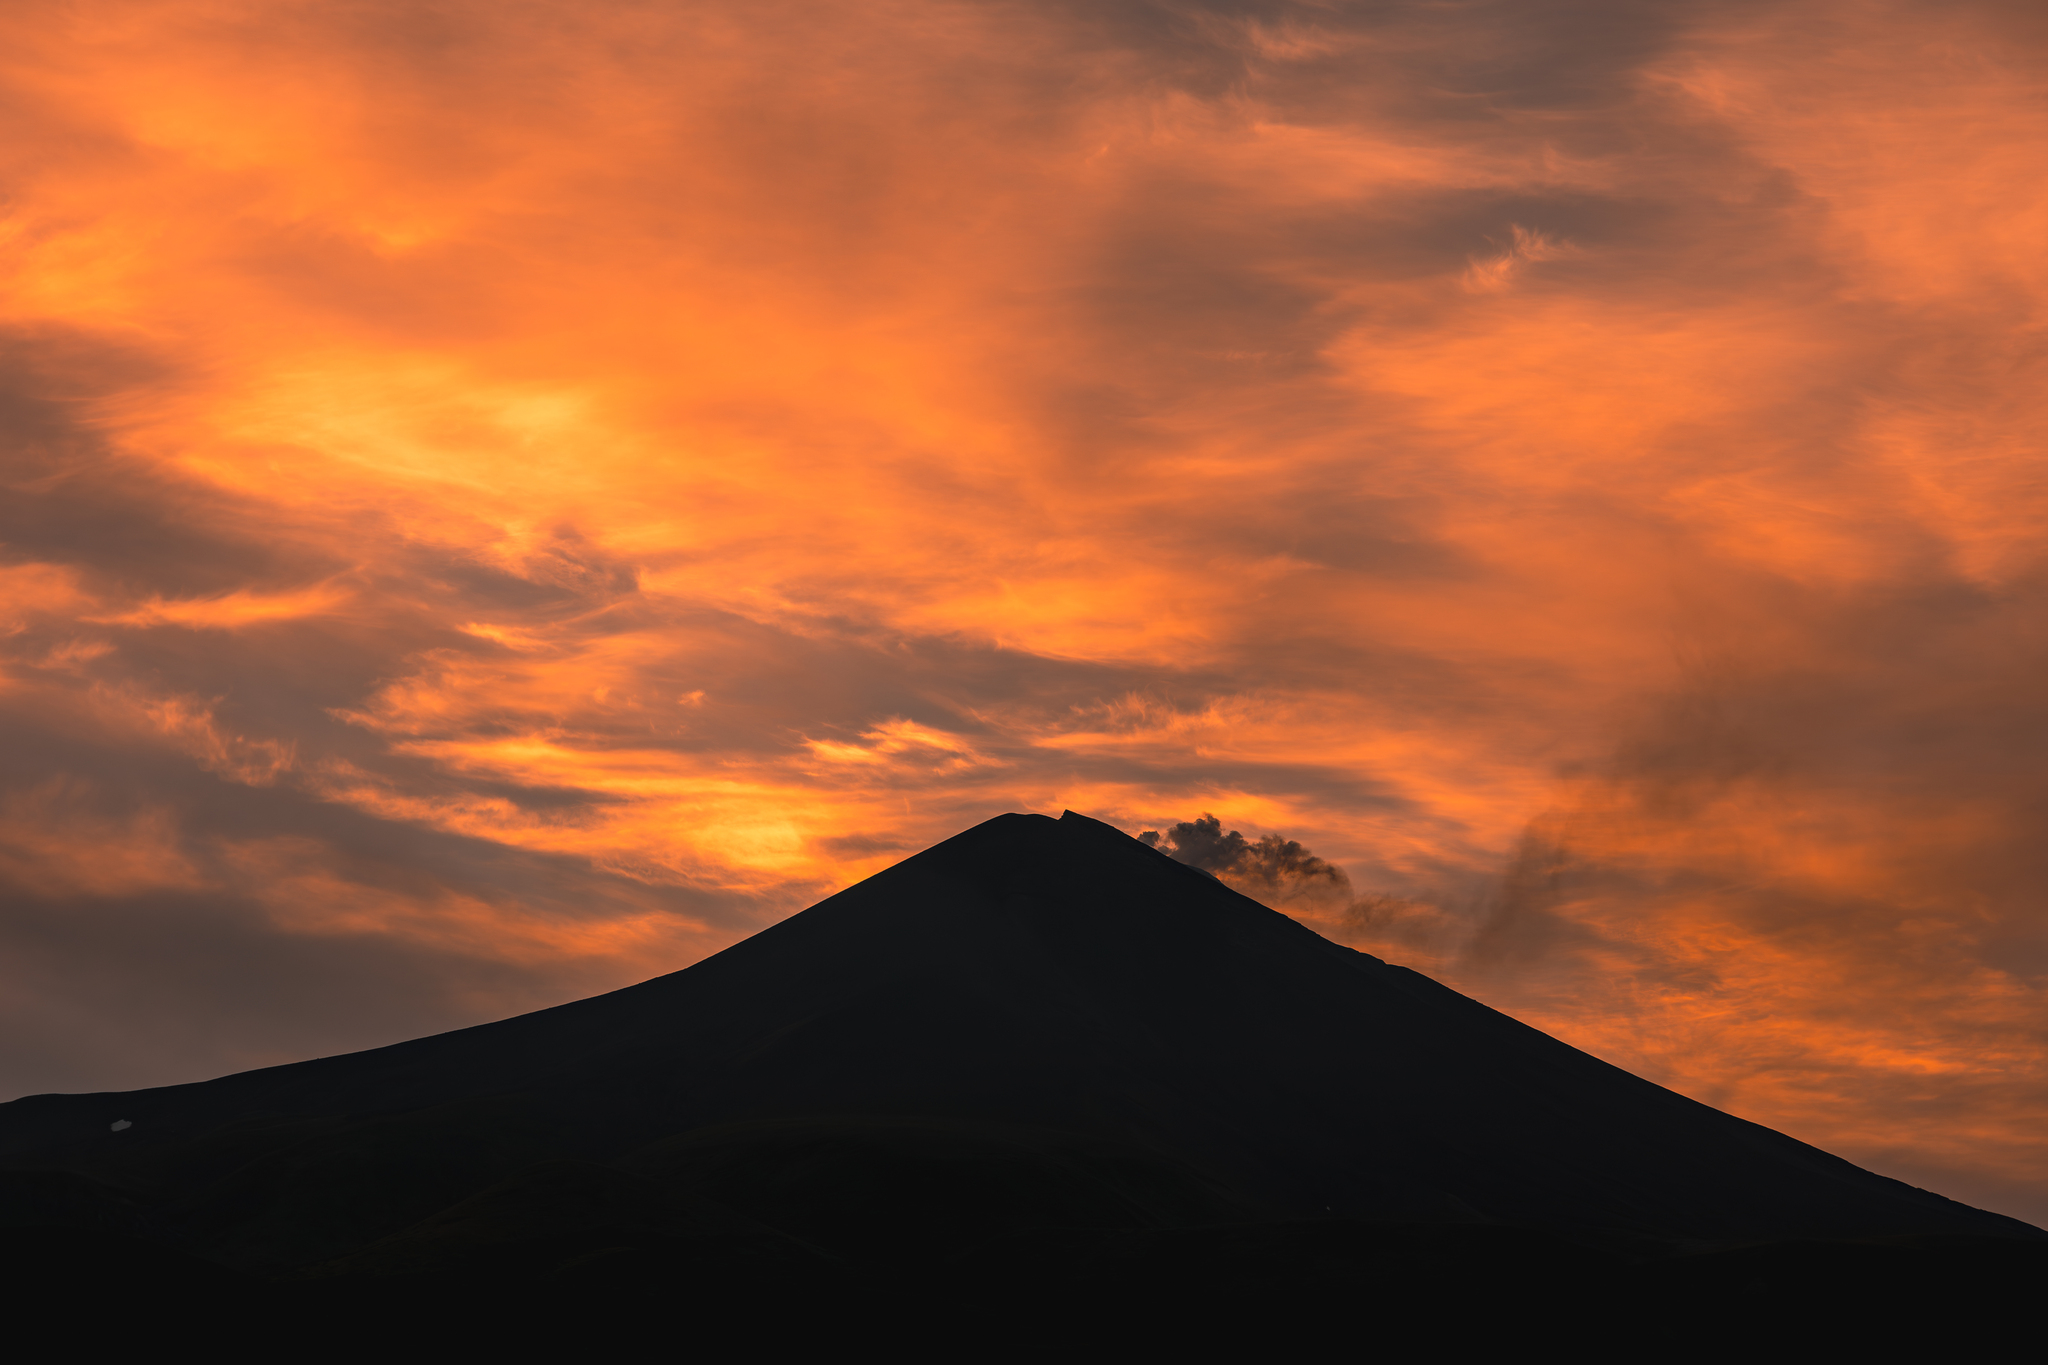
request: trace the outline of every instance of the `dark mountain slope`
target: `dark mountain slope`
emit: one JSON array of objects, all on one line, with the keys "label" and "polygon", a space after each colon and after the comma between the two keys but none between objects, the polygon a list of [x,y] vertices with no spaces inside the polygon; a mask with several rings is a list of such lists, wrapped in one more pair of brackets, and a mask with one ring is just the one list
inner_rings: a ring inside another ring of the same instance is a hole
[{"label": "dark mountain slope", "polygon": [[1336,945],[1102,824],[1071,814],[1003,816],[963,833],[685,971],[570,1005],[405,1044],[188,1085],[117,1094],[32,1096],[0,1107],[0,1166],[76,1172],[76,1198],[160,1241],[248,1267],[307,1265],[343,1255],[411,1268],[524,1220],[568,1257],[567,1227],[601,1227],[646,1179],[652,1208],[686,1185],[726,1192],[680,1218],[773,1256],[803,1257],[822,1244],[796,1224],[849,1189],[908,1179],[934,1211],[961,1200],[998,1223],[1026,1206],[1089,1208],[1137,1229],[1304,1217],[1508,1225],[1689,1244],[1937,1233],[2041,1238],[2037,1229],[1906,1186],[1622,1072],[1412,972]]}]

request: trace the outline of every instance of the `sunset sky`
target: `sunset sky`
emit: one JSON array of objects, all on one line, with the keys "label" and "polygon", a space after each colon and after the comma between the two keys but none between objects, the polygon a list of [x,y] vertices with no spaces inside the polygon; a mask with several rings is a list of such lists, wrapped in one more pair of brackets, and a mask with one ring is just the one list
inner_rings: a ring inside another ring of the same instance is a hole
[{"label": "sunset sky", "polygon": [[0,1095],[158,1085],[400,1040],[580,997],[678,968],[994,813],[1077,809],[1138,834],[1213,813],[1225,830],[1299,841],[1343,875],[1225,875],[1336,939],[1421,970],[1637,1073],[1919,1185],[2036,1221],[2048,1219],[2048,13],[2040,4],[1682,0],[13,0],[0,26]]}]

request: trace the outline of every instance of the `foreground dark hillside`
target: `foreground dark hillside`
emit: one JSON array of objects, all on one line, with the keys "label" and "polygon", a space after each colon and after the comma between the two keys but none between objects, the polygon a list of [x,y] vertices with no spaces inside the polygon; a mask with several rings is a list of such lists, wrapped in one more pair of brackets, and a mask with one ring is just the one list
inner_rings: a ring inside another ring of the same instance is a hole
[{"label": "foreground dark hillside", "polygon": [[[727,1130],[630,1161],[541,1163],[344,1255],[292,1269],[238,1270],[172,1247],[111,1202],[98,1222],[73,1217],[8,1228],[0,1275],[20,1316],[82,1328],[89,1339],[152,1345],[183,1338],[267,1353],[290,1341],[294,1354],[614,1347],[680,1352],[712,1345],[917,1348],[978,1355],[1009,1344],[1031,1349],[1268,1347],[1293,1341],[1352,1354],[1542,1344],[1580,1354],[1673,1357],[1837,1352],[1851,1345],[1936,1350],[1995,1346],[2034,1325],[2048,1242],[1957,1233],[1786,1240],[1683,1253],[1511,1225],[1279,1218],[1213,1202],[1183,1173],[1126,1152],[937,1125],[852,1123]],[[298,1217],[347,1216],[346,1208],[301,1208]]]},{"label": "foreground dark hillside", "polygon": [[1015,1314],[1011,1336],[1140,1304],[1181,1324],[1289,1313],[1447,1313],[1494,1324],[1579,1303],[1613,1324],[1704,1313],[1718,1328],[1863,1311],[1989,1319],[2048,1266],[2048,1234],[1885,1178],[1626,1074],[1408,971],[1339,947],[1093,820],[1000,816],[686,971],[555,1010],[360,1054],[125,1095],[37,1096],[0,1107],[11,1282],[55,1302],[84,1292],[158,1312],[406,1323],[473,1313],[501,1323],[573,1312],[735,1314],[769,1301],[788,1330],[819,1313]]}]

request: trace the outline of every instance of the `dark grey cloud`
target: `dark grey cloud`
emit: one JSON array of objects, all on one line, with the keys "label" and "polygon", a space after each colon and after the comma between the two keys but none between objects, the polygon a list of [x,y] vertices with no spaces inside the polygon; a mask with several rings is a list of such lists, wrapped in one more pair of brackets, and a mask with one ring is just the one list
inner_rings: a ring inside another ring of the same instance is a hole
[{"label": "dark grey cloud", "polygon": [[1315,856],[1298,842],[1270,834],[1253,842],[1236,830],[1224,831],[1219,818],[1206,812],[1195,820],[1175,823],[1163,834],[1148,830],[1139,837],[1149,845],[1161,848],[1177,860],[1213,874],[1229,873],[1235,877],[1277,883],[1288,880],[1321,881],[1348,889],[1348,879],[1341,870]]}]

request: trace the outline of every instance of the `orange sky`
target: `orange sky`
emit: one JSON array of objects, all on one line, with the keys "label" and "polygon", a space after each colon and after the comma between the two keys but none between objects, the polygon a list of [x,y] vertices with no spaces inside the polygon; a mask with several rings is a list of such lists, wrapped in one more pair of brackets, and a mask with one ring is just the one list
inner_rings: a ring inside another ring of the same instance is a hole
[{"label": "orange sky", "polygon": [[1213,811],[1228,828],[1301,840],[1350,879],[1246,886],[1342,940],[1415,966],[1639,1073],[1917,1183],[2039,1221],[2048,1217],[2048,612],[2048,178],[2048,22],[2035,4],[880,0],[869,4],[464,0],[17,0],[0,22],[0,862],[0,1085],[8,1093],[155,1084],[379,1043],[575,997],[684,965],[935,840],[999,811],[1080,809],[1138,832]]}]

